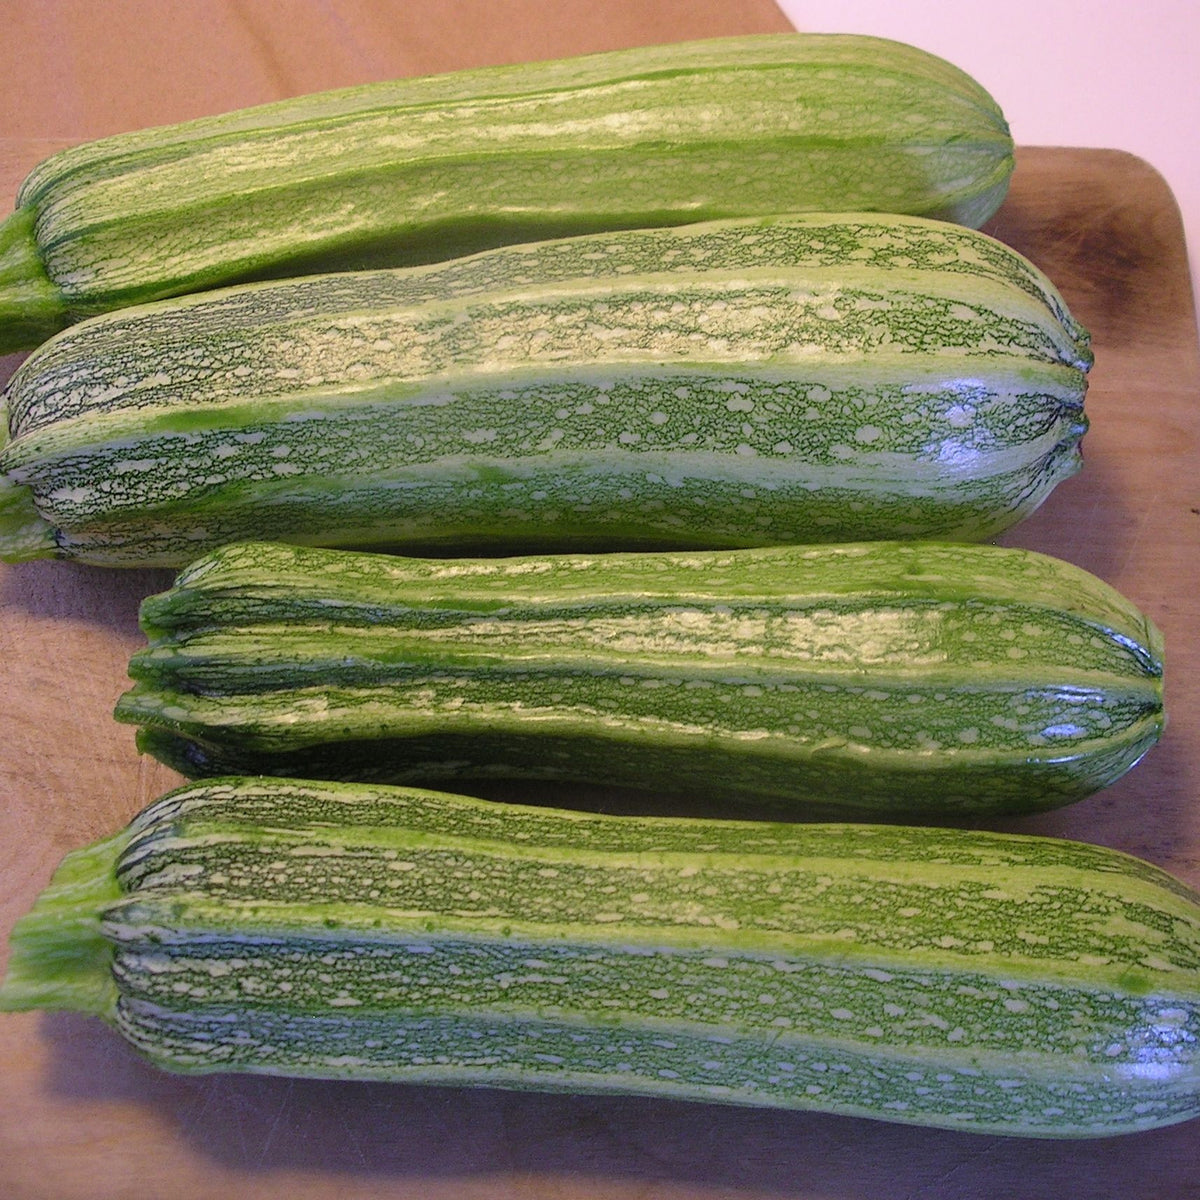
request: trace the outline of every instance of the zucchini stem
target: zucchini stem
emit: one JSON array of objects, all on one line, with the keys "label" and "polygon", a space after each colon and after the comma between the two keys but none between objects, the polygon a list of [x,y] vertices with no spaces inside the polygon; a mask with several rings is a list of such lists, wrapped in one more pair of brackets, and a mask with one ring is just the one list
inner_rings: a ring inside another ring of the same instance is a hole
[{"label": "zucchini stem", "polygon": [[16,483],[0,475],[0,562],[17,562],[57,557],[56,528],[44,519],[36,509],[32,491],[27,485]]},{"label": "zucchini stem", "polygon": [[61,293],[46,273],[36,239],[35,214],[30,207],[21,207],[0,223],[0,355],[31,349],[72,322]]},{"label": "zucchini stem", "polygon": [[10,937],[10,956],[6,975],[0,987],[0,1012],[39,1009],[71,1010],[109,1018],[115,1008],[116,990],[111,970],[112,946],[101,934],[101,917],[108,904],[122,897],[115,873],[116,860],[130,837],[125,830],[67,855],[32,910],[17,922]]}]

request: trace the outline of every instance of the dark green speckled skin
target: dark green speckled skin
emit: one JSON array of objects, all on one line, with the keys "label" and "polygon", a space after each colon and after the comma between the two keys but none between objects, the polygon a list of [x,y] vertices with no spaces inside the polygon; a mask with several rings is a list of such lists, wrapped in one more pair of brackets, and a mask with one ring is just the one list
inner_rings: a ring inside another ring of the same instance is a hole
[{"label": "dark green speckled skin", "polygon": [[1034,1137],[1100,1137],[1182,1121],[1200,1112],[1200,900],[1154,866],[1102,848],[1052,839],[932,828],[610,817],[402,789],[280,780],[216,779],[164,796],[113,838],[69,856],[31,913],[17,925],[0,1007],[82,1009],[107,1019],[151,1061],[175,1072],[226,1071],[553,1090],[639,1093],[712,1102],[813,1109],[964,1130]]},{"label": "dark green speckled skin", "polygon": [[989,237],[942,222],[865,214],[800,215],[594,236],[499,250],[431,267],[252,285],[85,321],[42,347],[19,368],[4,396],[9,440],[0,452],[0,554],[11,559],[54,555],[109,565],[181,565],[208,547],[245,538],[440,552],[751,545],[898,537],[986,540],[1023,518],[1080,465],[1089,341],[1050,282],[1030,263]]},{"label": "dark green speckled skin", "polygon": [[265,544],[227,546],[184,571],[171,591],[145,601],[141,619],[151,641],[130,663],[135,685],[118,703],[117,718],[139,726],[139,746],[188,775],[255,773],[416,783],[519,778],[604,784],[652,792],[774,805],[793,815],[830,808],[894,816],[1030,811],[1070,803],[1121,777],[1155,743],[1163,726],[1161,638],[1146,617],[1098,579],[1068,564],[1019,549],[895,542],[703,552],[422,560]]},{"label": "dark green speckled skin", "polygon": [[870,37],[787,34],[716,39],[372,84],[111,137],[67,149],[36,166],[19,191],[17,212],[0,231],[0,350],[26,349],[73,321],[111,309],[250,279],[436,261],[498,245],[588,232],[803,210],[908,212],[980,226],[1001,203],[1013,168],[1013,140],[996,102],[962,70],[910,46]]}]

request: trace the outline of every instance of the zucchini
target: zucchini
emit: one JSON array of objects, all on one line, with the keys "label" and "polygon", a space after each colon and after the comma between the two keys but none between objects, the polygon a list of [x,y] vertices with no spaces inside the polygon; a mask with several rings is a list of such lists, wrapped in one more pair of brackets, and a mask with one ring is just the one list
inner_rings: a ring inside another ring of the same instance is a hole
[{"label": "zucchini", "polygon": [[500,244],[594,231],[797,210],[859,209],[920,214],[979,226],[1002,202],[1013,166],[1013,143],[999,106],[976,82],[952,65],[908,45],[862,36],[787,34],[715,39],[366,85],[112,137],[67,149],[36,166],[19,190],[16,210],[0,230],[0,352],[28,348],[73,321],[118,307],[248,279],[437,260]]},{"label": "zucchini", "polygon": [[227,778],[182,788],[155,802],[120,833],[67,857],[47,890],[16,927],[0,1008],[75,1009],[103,1017],[155,1065],[181,1073],[236,1072],[613,1093],[808,1109],[982,1132],[1037,1137],[1100,1137],[1181,1121],[1200,1113],[1200,896],[1151,864],[1104,848],[1042,837],[917,827],[786,824],[598,815],[372,786]]},{"label": "zucchini", "polygon": [[117,703],[117,719],[138,726],[138,746],[186,775],[259,774],[429,784],[466,779],[570,781],[757,804],[793,813],[833,808],[880,814],[1019,812],[1064,805],[1114,781],[1144,756],[1163,730],[1161,637],[1149,619],[1102,581],[1067,563],[1020,549],[899,542],[716,552],[418,560],[271,544],[238,544],[217,550],[180,574],[173,588],[144,602],[140,617],[149,642],[129,663],[134,685]]},{"label": "zucchini", "polygon": [[446,264],[248,285],[94,318],[53,338],[21,364],[4,395],[8,441],[0,452],[0,554],[11,560],[51,555],[107,565],[181,565],[219,543],[258,538],[423,552],[718,546],[909,537],[985,540],[1022,518],[1079,467],[1090,342],[1049,280],[1027,260],[988,236],[938,221],[867,214],[803,214],[572,238],[494,250]]}]

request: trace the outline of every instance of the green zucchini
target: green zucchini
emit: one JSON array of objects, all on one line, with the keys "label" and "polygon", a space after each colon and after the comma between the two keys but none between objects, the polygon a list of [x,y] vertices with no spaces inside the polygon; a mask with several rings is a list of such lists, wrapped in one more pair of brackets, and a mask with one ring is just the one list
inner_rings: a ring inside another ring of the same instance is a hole
[{"label": "green zucchini", "polygon": [[1013,143],[999,106],[976,82],[952,65],[908,45],[862,36],[788,34],[715,39],[368,85],[112,137],[67,149],[35,167],[19,191],[16,210],[0,230],[0,352],[28,348],[74,320],[125,305],[248,279],[430,261],[501,244],[584,232],[797,210],[859,209],[920,214],[979,226],[1002,202],[1013,166]]},{"label": "green zucchini", "polygon": [[818,1110],[974,1131],[1036,1137],[1091,1137],[1143,1130],[1200,1114],[1200,896],[1149,863],[1104,848],[1043,837],[915,827],[793,824],[605,816],[363,785],[233,779],[188,786],[155,802],[120,833],[69,856],[31,912],[17,923],[0,1008],[75,1009],[105,1018],[155,1065],[179,1072],[235,1072],[617,1093]]},{"label": "green zucchini", "polygon": [[1114,781],[1144,756],[1163,730],[1161,638],[1151,621],[1099,579],[1062,561],[1018,549],[899,542],[716,552],[423,560],[266,544],[225,546],[181,573],[172,589],[145,601],[140,616],[149,641],[129,663],[134,685],[117,703],[117,719],[137,725],[139,747],[187,775],[257,774],[429,784],[466,779],[574,781],[809,812],[825,808],[881,814],[1020,812],[1066,804]]},{"label": "green zucchini", "polygon": [[909,537],[984,540],[1022,518],[1079,467],[1089,339],[1041,271],[993,238],[943,222],[865,214],[803,214],[573,238],[494,250],[446,264],[249,285],[94,318],[58,335],[23,362],[4,394],[8,442],[0,452],[0,553],[9,560],[56,555],[100,564],[181,566],[210,546],[248,538],[425,551],[718,546]]}]

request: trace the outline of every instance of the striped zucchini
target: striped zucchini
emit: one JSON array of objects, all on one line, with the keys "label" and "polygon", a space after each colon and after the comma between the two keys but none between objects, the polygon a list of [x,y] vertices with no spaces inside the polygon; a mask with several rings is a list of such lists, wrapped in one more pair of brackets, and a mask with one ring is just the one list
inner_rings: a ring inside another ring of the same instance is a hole
[{"label": "striped zucchini", "polygon": [[920,214],[978,226],[1000,205],[1013,167],[1013,143],[999,107],[977,83],[951,64],[904,44],[860,36],[786,34],[716,39],[376,84],[306,97],[88,143],[60,152],[34,169],[19,191],[16,210],[0,230],[0,352],[30,347],[72,321],[117,307],[247,279],[429,261],[505,243],[594,231],[797,210],[859,209]]},{"label": "striped zucchini", "polygon": [[1031,810],[1069,803],[1117,779],[1155,743],[1163,726],[1161,639],[1151,622],[1103,582],[1065,562],[1017,549],[901,542],[812,548],[469,560],[420,560],[268,544],[226,546],[183,572],[172,590],[144,601],[141,618],[150,642],[129,664],[135,684],[118,702],[117,718],[139,726],[139,747],[188,775],[259,774],[430,784],[451,780],[513,778],[585,782],[809,811],[956,814]]},{"label": "striped zucchini", "polygon": [[1125,1134],[1200,1114],[1200,896],[1152,865],[1107,849],[1042,837],[894,826],[785,824],[591,815],[403,789],[290,781],[220,780],[183,788],[154,803],[123,831],[67,858],[33,910],[16,925],[0,1007],[76,1009],[103,1017],[156,1065],[181,1072],[235,1072],[622,1093],[819,1110],[998,1134],[1059,1137]]},{"label": "striped zucchini", "polygon": [[867,214],[811,214],[609,234],[501,248],[447,264],[253,284],[97,317],[57,336],[26,359],[4,396],[8,441],[0,452],[0,552],[10,559],[57,555],[101,564],[180,565],[220,542],[259,538],[361,547],[531,550],[743,545],[900,537],[986,539],[1024,516],[1078,466],[1090,346],[1052,284],[1027,260],[988,236],[942,222]]}]

